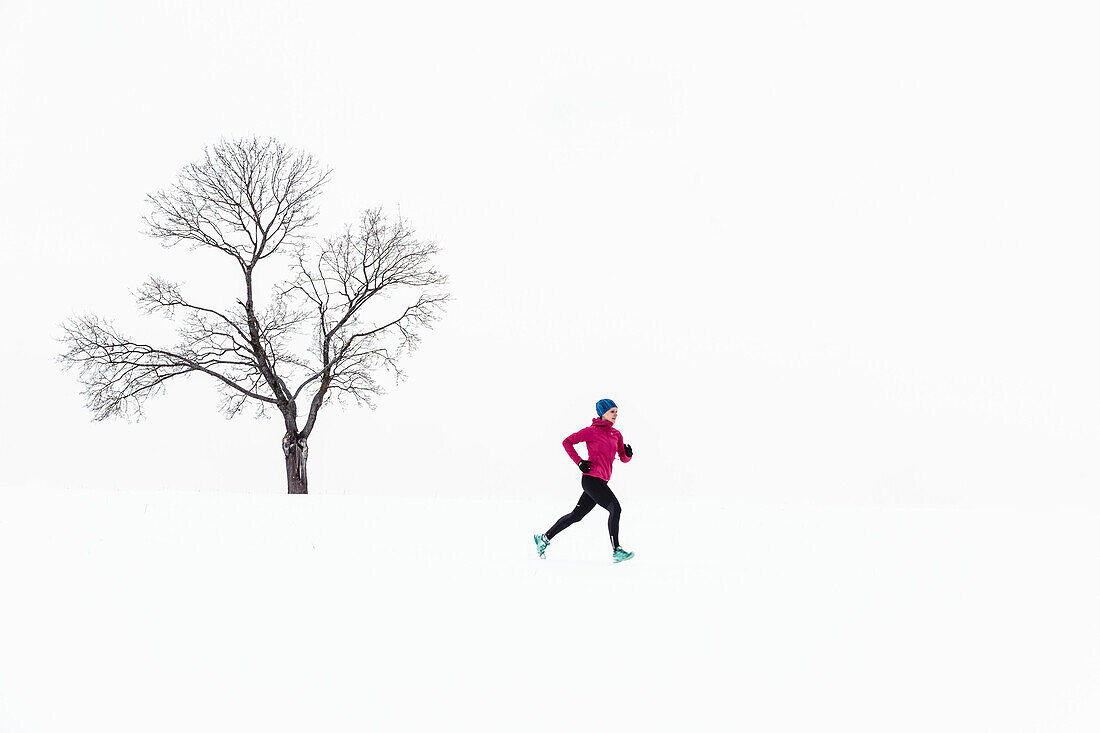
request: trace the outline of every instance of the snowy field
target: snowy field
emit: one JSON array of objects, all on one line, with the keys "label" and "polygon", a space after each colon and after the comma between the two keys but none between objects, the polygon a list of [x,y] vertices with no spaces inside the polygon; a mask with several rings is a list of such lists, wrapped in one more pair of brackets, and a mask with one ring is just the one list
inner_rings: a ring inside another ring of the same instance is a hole
[{"label": "snowy field", "polygon": [[555,539],[544,562],[536,559],[531,535],[571,508],[571,501],[493,502],[313,495],[306,497],[228,493],[4,491],[0,499],[0,729],[5,733],[224,731],[528,731],[1096,731],[1100,725],[1100,546],[1096,514],[702,505],[623,500],[622,542],[638,556],[614,566],[600,509]]}]

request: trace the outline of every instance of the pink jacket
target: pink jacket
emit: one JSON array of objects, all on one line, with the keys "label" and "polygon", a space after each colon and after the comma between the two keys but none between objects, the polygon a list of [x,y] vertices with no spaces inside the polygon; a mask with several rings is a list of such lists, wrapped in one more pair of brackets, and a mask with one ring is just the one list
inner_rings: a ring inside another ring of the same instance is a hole
[{"label": "pink jacket", "polygon": [[612,471],[612,464],[616,454],[624,464],[632,459],[626,456],[622,434],[612,427],[612,423],[601,418],[593,418],[591,425],[568,436],[563,442],[563,447],[575,464],[582,460],[573,446],[581,442],[587,443],[588,459],[592,464],[592,469],[586,473],[609,482]]}]

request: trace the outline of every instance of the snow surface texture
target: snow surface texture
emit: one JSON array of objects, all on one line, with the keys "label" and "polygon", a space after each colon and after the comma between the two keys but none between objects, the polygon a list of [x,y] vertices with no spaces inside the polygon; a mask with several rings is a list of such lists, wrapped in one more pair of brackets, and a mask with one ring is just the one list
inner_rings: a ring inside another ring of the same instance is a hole
[{"label": "snow surface texture", "polygon": [[626,564],[611,565],[605,517],[599,509],[555,539],[541,562],[530,537],[571,508],[571,501],[492,502],[315,495],[302,497],[217,493],[4,491],[0,496],[0,729],[6,733],[193,731],[523,731],[1086,731],[1100,725],[1100,604],[1093,585],[1100,574],[1100,545],[1093,515],[969,510],[837,509],[659,503],[623,497],[623,543],[638,555]]}]

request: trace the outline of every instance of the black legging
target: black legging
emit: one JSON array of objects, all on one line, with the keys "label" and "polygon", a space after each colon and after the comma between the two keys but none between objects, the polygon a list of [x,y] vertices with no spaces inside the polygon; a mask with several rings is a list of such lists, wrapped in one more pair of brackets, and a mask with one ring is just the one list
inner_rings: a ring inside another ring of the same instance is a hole
[{"label": "black legging", "polygon": [[611,490],[607,482],[594,476],[584,475],[582,479],[582,486],[583,492],[576,506],[570,513],[563,516],[545,533],[548,541],[565,528],[583,519],[597,503],[609,511],[608,528],[613,549],[619,547],[618,534],[621,505]]}]

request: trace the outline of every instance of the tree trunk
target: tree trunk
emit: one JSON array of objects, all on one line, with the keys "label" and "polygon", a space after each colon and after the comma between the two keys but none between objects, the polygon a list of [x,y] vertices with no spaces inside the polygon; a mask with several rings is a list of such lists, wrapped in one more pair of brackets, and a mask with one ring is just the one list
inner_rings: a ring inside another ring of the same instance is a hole
[{"label": "tree trunk", "polygon": [[302,438],[296,438],[289,433],[283,437],[282,448],[285,459],[289,494],[308,494],[308,484],[306,468],[308,453],[307,441]]}]

